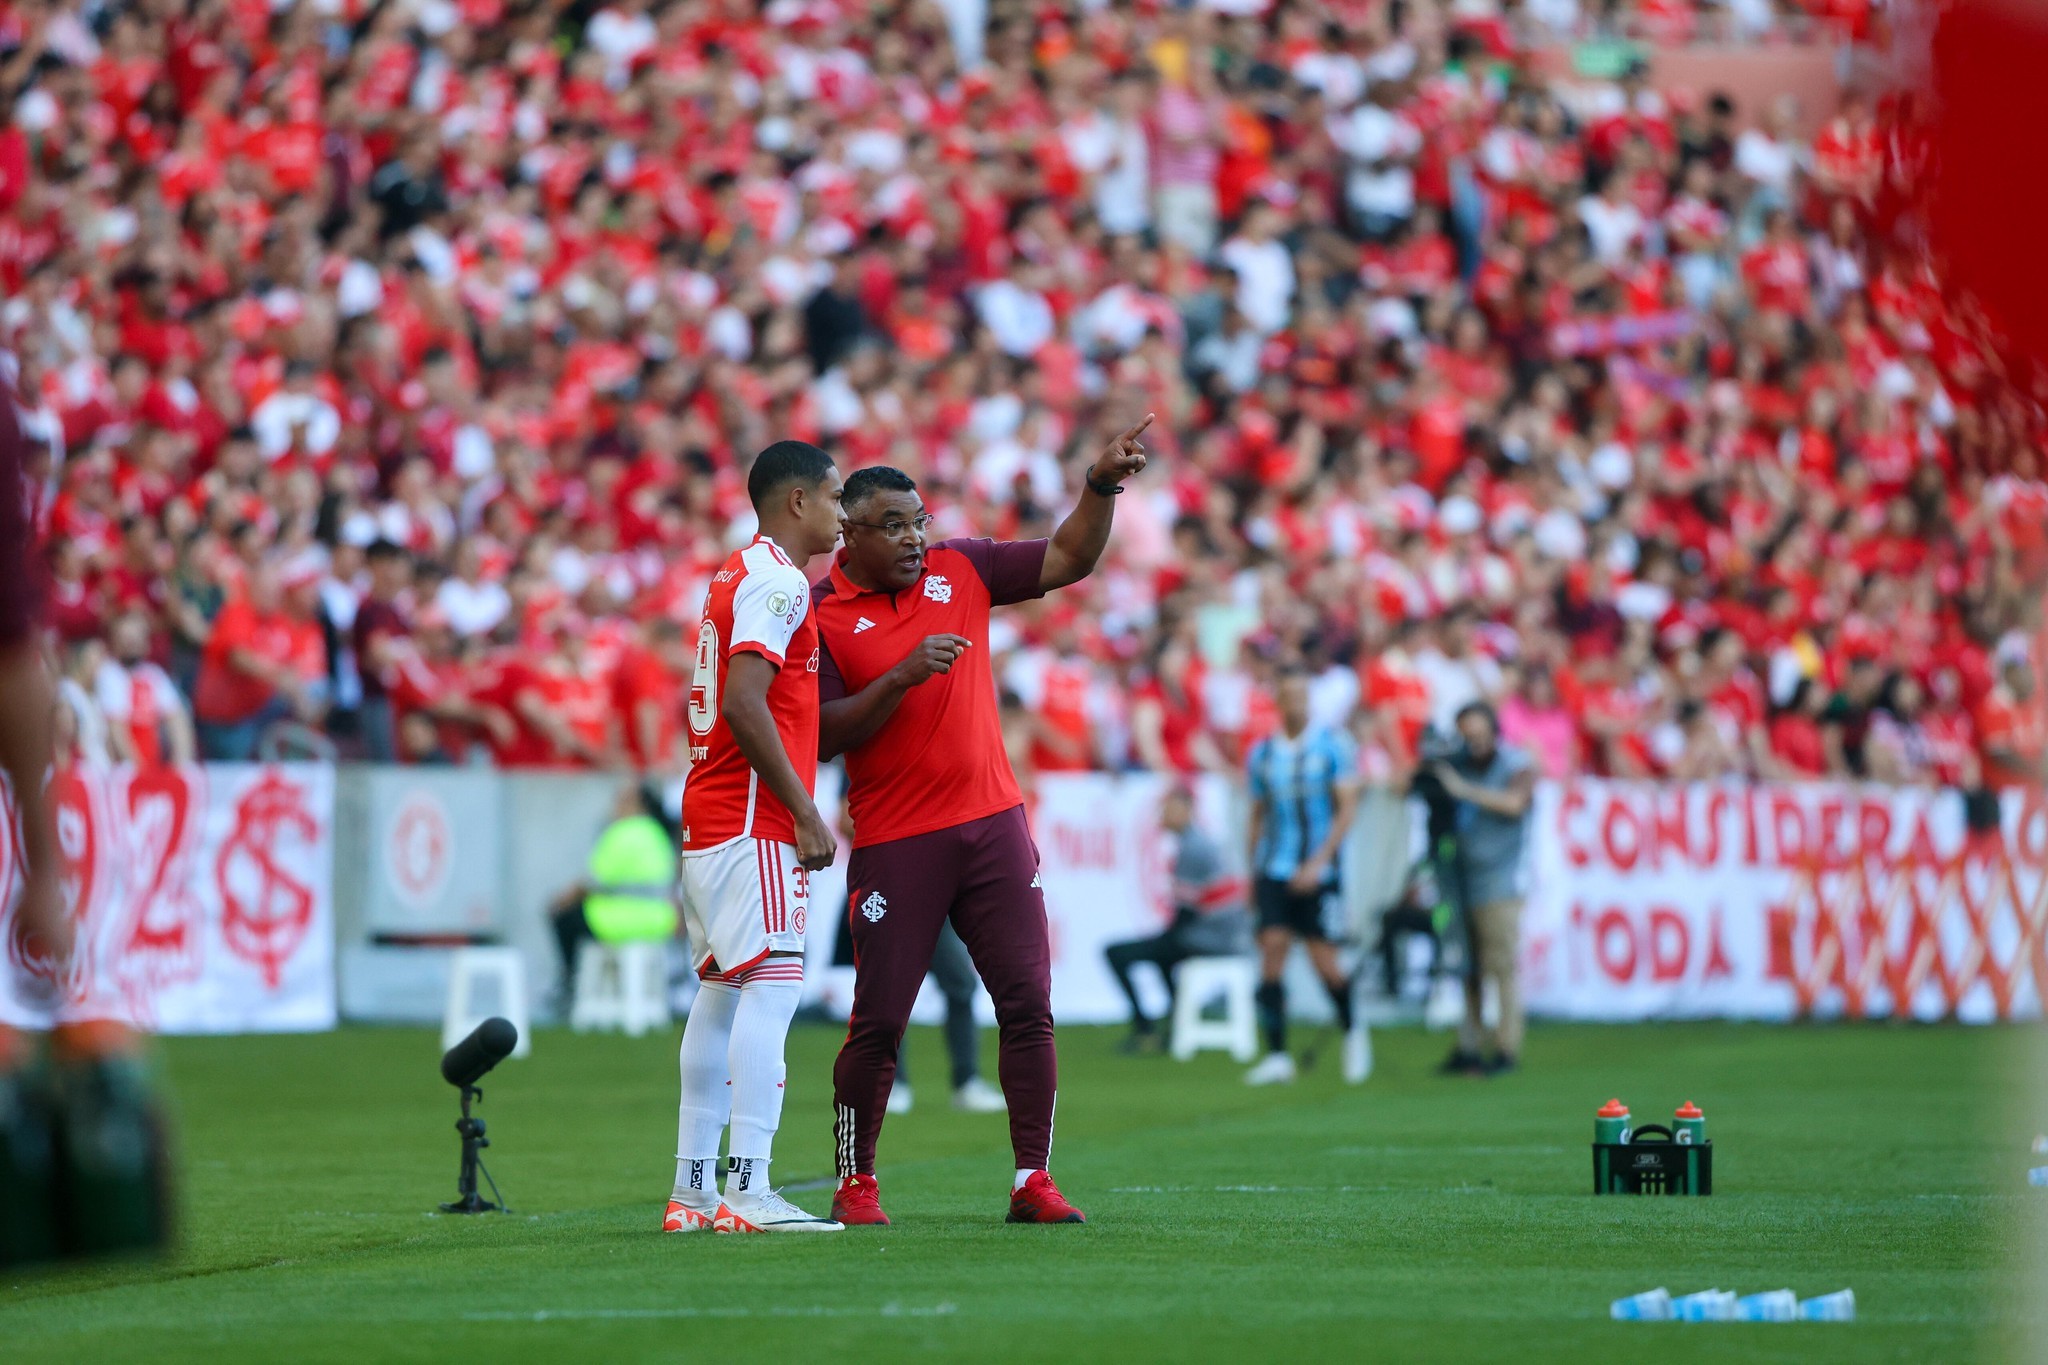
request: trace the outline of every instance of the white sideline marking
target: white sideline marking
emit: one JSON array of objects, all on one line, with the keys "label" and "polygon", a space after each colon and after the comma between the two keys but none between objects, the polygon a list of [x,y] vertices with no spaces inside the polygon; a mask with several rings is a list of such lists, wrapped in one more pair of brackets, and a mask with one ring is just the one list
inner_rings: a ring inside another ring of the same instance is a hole
[{"label": "white sideline marking", "polygon": [[1113,1187],[1110,1194],[1218,1193],[1272,1194],[1279,1193],[1380,1192],[1393,1192],[1397,1187],[1387,1185],[1304,1185],[1292,1186],[1270,1185],[1224,1185],[1212,1186],[1175,1185],[1171,1186],[1147,1186]]},{"label": "white sideline marking", "polygon": [[1433,1156],[1451,1154],[1488,1156],[1538,1154],[1562,1154],[1575,1149],[1557,1145],[1537,1144],[1478,1146],[1464,1145],[1420,1146],[1383,1145],[1379,1146],[1350,1145],[1327,1149],[1326,1156]]},{"label": "white sideline marking", "polygon": [[756,1318],[895,1317],[928,1317],[951,1316],[958,1311],[954,1304],[947,1302],[929,1306],[908,1306],[892,1303],[875,1308],[841,1308],[818,1305],[804,1308],[782,1306],[761,1308],[684,1306],[668,1308],[563,1309],[514,1312],[473,1311],[461,1315],[468,1321],[527,1322],[639,1319],[714,1318]]}]

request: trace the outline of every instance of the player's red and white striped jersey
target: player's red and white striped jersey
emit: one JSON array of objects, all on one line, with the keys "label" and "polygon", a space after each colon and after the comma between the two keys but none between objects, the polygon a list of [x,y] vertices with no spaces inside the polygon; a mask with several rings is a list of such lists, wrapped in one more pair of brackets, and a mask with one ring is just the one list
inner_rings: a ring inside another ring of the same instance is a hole
[{"label": "player's red and white striped jersey", "polygon": [[814,791],[818,734],[818,637],[808,580],[772,540],[760,536],[730,557],[713,579],[700,628],[695,670],[687,707],[692,762],[683,801],[683,846],[687,851],[712,848],[745,836],[794,844],[794,819],[747,762],[721,713],[730,658],[741,651],[761,654],[779,667],[766,698],[780,738],[806,791]]}]

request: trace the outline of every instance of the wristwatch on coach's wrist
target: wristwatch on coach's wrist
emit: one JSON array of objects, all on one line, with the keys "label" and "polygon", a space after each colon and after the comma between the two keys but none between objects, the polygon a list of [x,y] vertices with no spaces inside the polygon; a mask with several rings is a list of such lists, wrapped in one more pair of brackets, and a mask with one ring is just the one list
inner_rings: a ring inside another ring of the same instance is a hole
[{"label": "wristwatch on coach's wrist", "polygon": [[1108,497],[1120,494],[1124,489],[1122,484],[1112,484],[1105,481],[1098,482],[1094,467],[1091,465],[1084,478],[1087,487],[1100,496]]}]

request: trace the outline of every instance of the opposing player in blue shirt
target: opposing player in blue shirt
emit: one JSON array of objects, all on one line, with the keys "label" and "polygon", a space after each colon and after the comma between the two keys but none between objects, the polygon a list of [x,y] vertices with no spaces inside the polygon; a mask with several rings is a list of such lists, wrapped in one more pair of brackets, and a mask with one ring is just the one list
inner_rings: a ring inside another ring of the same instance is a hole
[{"label": "opposing player in blue shirt", "polygon": [[1305,942],[1314,966],[1330,994],[1344,1037],[1343,1071],[1347,1083],[1363,1082],[1371,1067],[1369,1036],[1354,1014],[1351,981],[1340,966],[1330,924],[1341,907],[1339,852],[1358,802],[1356,746],[1344,732],[1310,725],[1308,679],[1298,670],[1280,676],[1276,696],[1283,730],[1255,744],[1247,763],[1251,807],[1249,833],[1261,969],[1257,1003],[1268,1054],[1246,1075],[1247,1082],[1258,1086],[1295,1080],[1296,1066],[1286,1049],[1286,1006],[1282,972],[1296,939]]}]

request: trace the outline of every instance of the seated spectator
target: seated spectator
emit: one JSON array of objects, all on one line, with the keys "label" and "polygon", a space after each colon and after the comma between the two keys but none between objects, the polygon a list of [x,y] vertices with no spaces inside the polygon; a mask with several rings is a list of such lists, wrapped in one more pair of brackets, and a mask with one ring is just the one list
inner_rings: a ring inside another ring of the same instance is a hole
[{"label": "seated spectator", "polygon": [[198,756],[190,709],[167,673],[149,657],[151,635],[148,615],[133,609],[116,618],[109,631],[107,656],[99,664],[93,679],[93,695],[106,722],[110,747],[115,760],[145,768],[191,763]]},{"label": "seated spectator", "polygon": [[1774,713],[1769,722],[1770,752],[1775,768],[1774,776],[1787,779],[1817,778],[1830,772],[1828,754],[1823,738],[1820,716],[1829,700],[1829,694],[1809,678],[1800,678],[1785,704]]},{"label": "seated spectator", "polygon": [[616,671],[617,708],[628,761],[641,773],[668,774],[683,771],[687,766],[682,739],[683,705],[694,670],[694,648],[679,622],[662,616],[646,624],[623,653]]},{"label": "seated spectator", "polygon": [[609,767],[619,764],[622,750],[617,716],[612,704],[610,681],[600,667],[586,638],[587,624],[568,610],[557,610],[547,626],[548,644],[535,663],[514,665],[511,684],[511,709],[521,728],[519,759],[528,765],[554,767]]},{"label": "seated spectator", "polygon": [[484,545],[475,537],[468,537],[459,542],[455,550],[452,574],[441,582],[434,593],[433,603],[446,617],[452,629],[462,637],[486,635],[504,620],[511,607],[509,594],[501,581],[484,576]]},{"label": "seated spectator", "polygon": [[1850,658],[1842,687],[1837,690],[1820,713],[1822,743],[1827,759],[1827,771],[1833,776],[1846,778],[1866,776],[1869,772],[1866,745],[1872,717],[1885,677],[1874,657],[1861,653]]},{"label": "seated spectator", "polygon": [[1226,766],[1205,726],[1200,691],[1200,673],[1192,644],[1178,632],[1163,640],[1133,698],[1131,717],[1132,740],[1136,758],[1149,771],[1187,776],[1202,771],[1222,771]]},{"label": "seated spectator", "polygon": [[1734,738],[1724,730],[1719,719],[1711,709],[1695,699],[1687,698],[1678,704],[1670,726],[1676,749],[1663,764],[1663,771],[1672,778],[1683,781],[1713,781],[1740,774],[1742,770],[1741,753]]},{"label": "seated spectator", "polygon": [[1918,680],[1910,674],[1896,672],[1885,678],[1872,713],[1864,747],[1868,776],[1877,781],[1901,785],[1920,785],[1934,782],[1937,777],[1937,758],[1923,719],[1926,705],[1925,695]]},{"label": "seated spectator", "polygon": [[1435,630],[1414,653],[1414,669],[1425,685],[1430,701],[1430,724],[1446,736],[1454,731],[1456,715],[1473,702],[1493,703],[1501,694],[1503,681],[1499,663],[1479,650],[1475,639],[1474,612],[1458,606],[1441,617]]},{"label": "seated spectator", "polygon": [[1499,710],[1502,741],[1531,755],[1542,777],[1558,780],[1570,776],[1578,768],[1578,736],[1574,719],[1560,698],[1553,675],[1546,667],[1520,669],[1514,689],[1502,700]]},{"label": "seated spectator", "polygon": [[1243,907],[1244,881],[1227,873],[1221,850],[1210,835],[1196,823],[1194,793],[1184,785],[1171,786],[1159,805],[1159,827],[1173,843],[1169,859],[1171,921],[1158,936],[1110,944],[1104,954],[1132,1010],[1132,1033],[1123,1046],[1125,1051],[1153,1051],[1164,1045],[1155,1020],[1145,1012],[1133,979],[1133,968],[1148,961],[1159,971],[1171,1001],[1174,991],[1173,969],[1191,956],[1240,954],[1250,947],[1250,921]]},{"label": "seated spectator", "polygon": [[399,759],[408,762],[465,763],[480,742],[514,743],[519,730],[510,713],[479,696],[472,671],[466,665],[445,617],[431,606],[419,614],[411,634],[392,638],[387,657],[390,679],[386,696],[401,731],[411,739],[399,745]]},{"label": "seated spectator", "polygon": [[247,761],[255,758],[263,730],[273,722],[294,719],[311,724],[319,719],[325,707],[327,667],[326,649],[312,611],[312,597],[319,575],[299,568],[287,584],[277,568],[266,564],[250,569],[241,595],[224,606],[213,624],[200,663],[194,703],[197,736],[202,757],[218,761]]},{"label": "seated spectator", "polygon": [[1975,717],[1963,702],[1961,678],[1955,668],[1940,668],[1933,673],[1928,701],[1920,713],[1920,723],[1933,765],[1933,779],[1943,786],[1974,792],[1983,785],[1983,770],[1979,752]]},{"label": "seated spectator", "polygon": [[2044,719],[2031,667],[2023,657],[2010,656],[2002,663],[1997,681],[1978,708],[1977,725],[1985,783],[1994,788],[2041,784],[2048,776],[2048,719]]},{"label": "seated spectator", "polygon": [[108,767],[116,759],[109,737],[109,726],[94,697],[93,685],[106,656],[106,646],[97,639],[87,638],[61,647],[61,667],[57,677],[55,762],[59,768],[75,765],[97,768]]},{"label": "seated spectator", "polygon": [[363,552],[369,576],[368,589],[355,611],[350,632],[355,664],[361,683],[361,723],[367,758],[372,762],[393,762],[397,756],[396,716],[391,697],[396,650],[408,633],[407,604],[413,571],[412,557],[399,545],[380,538]]}]

